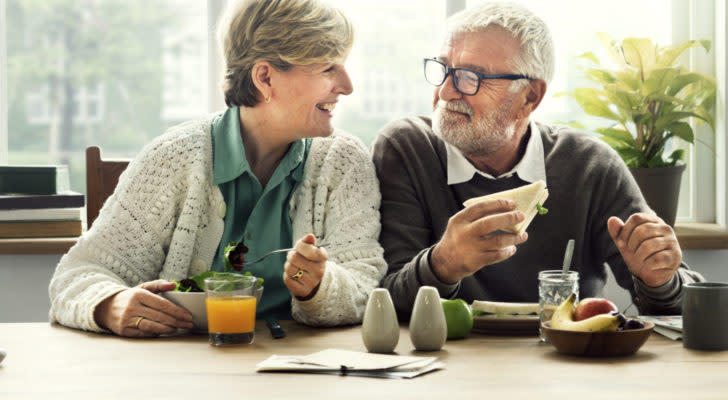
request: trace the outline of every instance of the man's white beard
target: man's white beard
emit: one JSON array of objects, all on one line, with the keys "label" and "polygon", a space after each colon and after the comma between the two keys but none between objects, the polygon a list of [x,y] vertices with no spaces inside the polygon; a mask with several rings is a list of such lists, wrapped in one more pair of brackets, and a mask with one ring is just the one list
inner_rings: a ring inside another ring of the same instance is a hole
[{"label": "man's white beard", "polygon": [[[492,154],[512,139],[515,132],[515,121],[508,119],[511,101],[505,101],[499,108],[491,110],[484,116],[475,121],[473,109],[467,103],[456,100],[449,102],[439,100],[433,115],[433,131],[444,140],[457,148],[465,154],[479,156]],[[447,109],[466,114],[470,117],[469,122],[466,117],[443,109]]]}]

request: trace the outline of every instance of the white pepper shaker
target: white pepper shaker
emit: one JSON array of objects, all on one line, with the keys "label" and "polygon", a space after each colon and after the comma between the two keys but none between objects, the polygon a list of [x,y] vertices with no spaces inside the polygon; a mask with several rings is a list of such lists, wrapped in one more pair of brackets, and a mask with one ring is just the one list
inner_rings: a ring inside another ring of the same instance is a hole
[{"label": "white pepper shaker", "polygon": [[447,326],[444,312],[437,289],[430,286],[421,286],[418,291],[413,308],[409,326],[410,338],[416,350],[423,351],[436,351],[441,349],[445,342],[447,337]]},{"label": "white pepper shaker", "polygon": [[363,318],[362,329],[362,338],[365,346],[369,352],[376,353],[392,353],[399,341],[400,329],[393,303],[390,294],[387,289],[382,288],[378,288],[373,290],[370,294]]}]

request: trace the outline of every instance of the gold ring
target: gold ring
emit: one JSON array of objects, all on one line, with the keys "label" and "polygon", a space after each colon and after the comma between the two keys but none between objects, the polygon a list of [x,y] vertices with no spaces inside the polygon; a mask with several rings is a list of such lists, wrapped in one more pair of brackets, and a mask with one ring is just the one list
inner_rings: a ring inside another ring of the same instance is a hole
[{"label": "gold ring", "polygon": [[139,329],[140,322],[145,318],[140,316],[137,320],[135,324],[135,328],[138,329]]},{"label": "gold ring", "polygon": [[291,276],[291,279],[295,280],[299,280],[303,275],[303,271],[299,269],[298,272]]}]

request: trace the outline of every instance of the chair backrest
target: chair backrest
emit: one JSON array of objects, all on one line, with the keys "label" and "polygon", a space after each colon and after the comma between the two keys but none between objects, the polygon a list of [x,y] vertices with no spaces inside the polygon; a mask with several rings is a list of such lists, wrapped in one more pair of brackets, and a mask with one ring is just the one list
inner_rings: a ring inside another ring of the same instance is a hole
[{"label": "chair backrest", "polygon": [[90,229],[92,224],[97,217],[101,208],[105,201],[113,192],[118,182],[119,177],[129,164],[130,160],[102,160],[100,147],[95,146],[91,146],[86,149],[86,191],[87,229]]}]

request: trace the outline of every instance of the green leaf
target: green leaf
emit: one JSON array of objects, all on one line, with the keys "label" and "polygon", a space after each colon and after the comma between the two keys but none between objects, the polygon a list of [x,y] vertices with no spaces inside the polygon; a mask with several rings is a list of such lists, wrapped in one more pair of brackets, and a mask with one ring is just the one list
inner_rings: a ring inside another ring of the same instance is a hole
[{"label": "green leaf", "polygon": [[613,74],[606,70],[600,69],[593,68],[585,70],[584,74],[587,79],[598,84],[602,85],[615,83],[617,80]]},{"label": "green leaf", "polygon": [[664,93],[671,83],[679,74],[679,70],[672,68],[661,68],[653,70],[647,74],[640,93],[644,96],[649,96],[655,93]]},{"label": "green leaf", "polygon": [[546,208],[542,206],[540,202],[539,201],[536,205],[537,211],[538,209],[538,214],[541,215],[547,214],[549,210]]},{"label": "green leaf", "polygon": [[628,149],[629,148],[623,141],[611,138],[612,137],[604,136],[600,136],[600,139],[610,146],[611,147],[618,152],[619,152],[624,149]]},{"label": "green leaf", "polygon": [[688,40],[677,46],[673,46],[671,45],[661,48],[658,60],[659,66],[665,67],[672,66],[681,55],[687,50],[694,47],[702,46],[706,51],[710,50],[711,45],[709,40]]},{"label": "green leaf", "polygon": [[577,57],[578,58],[589,60],[598,65],[602,65],[601,64],[599,60],[594,54],[595,53],[588,51],[590,52],[586,52]]},{"label": "green leaf", "polygon": [[638,69],[639,73],[641,74],[654,68],[656,62],[657,54],[655,46],[650,39],[636,38],[627,38],[622,41],[622,53],[626,63]]},{"label": "green leaf", "polygon": [[682,149],[678,149],[674,151],[673,152],[668,158],[671,162],[671,166],[675,166],[678,162],[683,160],[685,151]]},{"label": "green leaf", "polygon": [[676,96],[684,88],[689,85],[700,83],[705,80],[711,78],[702,74],[694,72],[688,72],[686,73],[682,73],[677,76],[670,82],[668,90],[665,92],[670,96]]},{"label": "green leaf", "polygon": [[214,276],[218,273],[215,272],[210,270],[194,276],[191,276],[190,279],[194,280],[198,287],[204,290],[205,286],[204,283],[204,279]]},{"label": "green leaf", "polygon": [[647,165],[647,160],[642,152],[636,149],[632,148],[625,148],[623,149],[617,150],[620,155],[625,162],[629,167],[638,167]]},{"label": "green leaf", "polygon": [[600,117],[616,120],[621,120],[621,118],[609,109],[609,103],[600,98],[601,92],[595,89],[589,88],[579,88],[574,90],[573,95],[577,102],[587,114]]},{"label": "green leaf", "polygon": [[631,133],[625,130],[616,128],[599,128],[595,130],[603,136],[605,136],[622,143],[628,146],[635,146],[635,141]]},{"label": "green leaf", "polygon": [[666,131],[671,132],[673,136],[675,136],[689,143],[694,143],[694,135],[692,127],[687,122],[678,121],[671,124],[666,127]]}]

